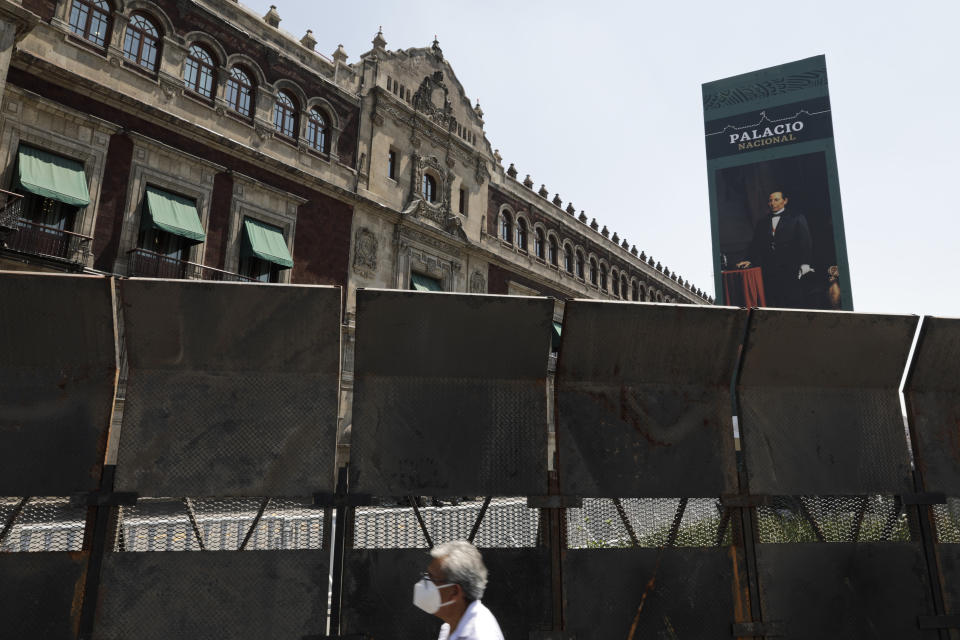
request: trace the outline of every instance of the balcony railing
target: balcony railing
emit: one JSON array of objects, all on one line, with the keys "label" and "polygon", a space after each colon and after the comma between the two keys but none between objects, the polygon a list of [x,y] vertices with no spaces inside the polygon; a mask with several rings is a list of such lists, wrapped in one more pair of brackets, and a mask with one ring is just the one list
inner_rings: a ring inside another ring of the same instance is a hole
[{"label": "balcony railing", "polygon": [[23,197],[22,195],[3,190],[0,190],[0,228],[12,229],[16,228],[14,224],[21,216]]},{"label": "balcony railing", "polygon": [[50,226],[32,222],[22,219],[18,219],[4,225],[15,230],[4,238],[2,242],[5,248],[32,255],[57,258],[76,264],[85,264],[90,252],[91,237]]},{"label": "balcony railing", "polygon": [[252,279],[238,274],[179,259],[174,258],[142,248],[137,248],[128,252],[128,275],[132,277],[140,277],[218,281],[252,282]]}]

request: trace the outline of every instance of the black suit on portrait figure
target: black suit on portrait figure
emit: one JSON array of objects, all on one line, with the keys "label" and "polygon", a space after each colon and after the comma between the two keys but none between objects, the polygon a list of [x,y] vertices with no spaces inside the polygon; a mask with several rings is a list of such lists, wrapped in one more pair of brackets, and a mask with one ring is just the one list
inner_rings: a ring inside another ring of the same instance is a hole
[{"label": "black suit on portrait figure", "polygon": [[799,277],[801,265],[810,265],[812,260],[812,245],[811,236],[807,222],[803,215],[791,212],[788,207],[783,210],[775,231],[772,225],[772,215],[761,218],[755,226],[754,233],[746,258],[753,266],[761,266],[766,302],[769,307],[802,308],[806,307]]}]

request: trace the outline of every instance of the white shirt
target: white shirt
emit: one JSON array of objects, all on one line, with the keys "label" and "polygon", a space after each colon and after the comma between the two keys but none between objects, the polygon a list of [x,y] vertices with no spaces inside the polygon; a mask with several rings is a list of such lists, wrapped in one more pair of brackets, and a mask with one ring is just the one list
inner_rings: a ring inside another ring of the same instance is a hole
[{"label": "white shirt", "polygon": [[451,635],[449,623],[444,623],[441,627],[438,640],[504,640],[501,630],[493,614],[478,599],[469,604],[461,618],[455,631]]}]

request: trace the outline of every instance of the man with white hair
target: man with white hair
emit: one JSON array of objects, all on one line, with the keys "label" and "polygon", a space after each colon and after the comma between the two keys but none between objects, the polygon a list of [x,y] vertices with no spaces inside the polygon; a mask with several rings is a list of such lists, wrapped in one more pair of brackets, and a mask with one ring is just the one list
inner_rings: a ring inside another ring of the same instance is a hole
[{"label": "man with white hair", "polygon": [[458,540],[434,546],[430,552],[433,559],[421,579],[415,584],[413,602],[419,608],[442,619],[443,623],[437,640],[504,640],[495,616],[480,602],[487,584],[487,570],[478,549],[468,541]]}]

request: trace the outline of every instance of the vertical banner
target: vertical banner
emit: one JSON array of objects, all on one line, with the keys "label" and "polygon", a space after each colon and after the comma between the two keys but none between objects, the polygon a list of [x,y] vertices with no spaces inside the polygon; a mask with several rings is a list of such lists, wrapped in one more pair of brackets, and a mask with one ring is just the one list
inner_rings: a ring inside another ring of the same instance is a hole
[{"label": "vertical banner", "polygon": [[853,310],[844,233],[825,59],[822,55],[713,82],[702,85],[715,279],[718,303],[739,306]]}]

